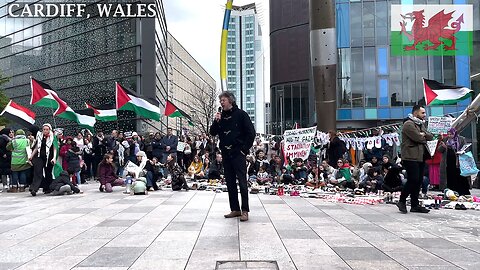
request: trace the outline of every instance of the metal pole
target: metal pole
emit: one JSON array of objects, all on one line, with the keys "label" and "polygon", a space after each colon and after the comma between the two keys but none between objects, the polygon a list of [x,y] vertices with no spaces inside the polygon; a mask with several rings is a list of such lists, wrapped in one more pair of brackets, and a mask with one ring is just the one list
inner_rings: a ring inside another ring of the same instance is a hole
[{"label": "metal pole", "polygon": [[313,76],[313,82],[315,93],[315,99],[317,122],[317,129],[324,132],[336,129],[336,79],[337,51],[336,40],[335,17],[335,1],[331,0],[310,0],[310,39],[311,61]]}]

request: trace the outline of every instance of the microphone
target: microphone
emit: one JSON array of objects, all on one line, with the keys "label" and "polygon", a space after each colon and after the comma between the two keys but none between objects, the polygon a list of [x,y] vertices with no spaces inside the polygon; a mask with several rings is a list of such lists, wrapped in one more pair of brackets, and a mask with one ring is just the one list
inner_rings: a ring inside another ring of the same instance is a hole
[{"label": "microphone", "polygon": [[[222,107],[220,107],[222,106],[218,107],[218,113],[222,113]],[[220,120],[220,118],[215,121],[219,122]]]}]

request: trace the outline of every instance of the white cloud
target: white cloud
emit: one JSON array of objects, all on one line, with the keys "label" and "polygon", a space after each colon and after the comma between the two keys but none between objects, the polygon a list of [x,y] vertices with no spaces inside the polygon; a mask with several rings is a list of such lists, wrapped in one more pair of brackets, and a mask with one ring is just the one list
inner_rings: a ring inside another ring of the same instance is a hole
[{"label": "white cloud", "polygon": [[[167,21],[167,29],[206,70],[219,84],[220,78],[219,64],[220,54],[220,41],[226,0],[206,0],[202,1],[196,0],[163,0]],[[269,89],[269,52],[269,28],[268,24],[269,0],[234,0],[233,5],[243,5],[255,2],[262,10],[263,15],[262,22],[262,28],[264,37],[265,59],[266,64],[265,73],[266,81],[265,88]],[[269,90],[265,92],[269,101]]]}]

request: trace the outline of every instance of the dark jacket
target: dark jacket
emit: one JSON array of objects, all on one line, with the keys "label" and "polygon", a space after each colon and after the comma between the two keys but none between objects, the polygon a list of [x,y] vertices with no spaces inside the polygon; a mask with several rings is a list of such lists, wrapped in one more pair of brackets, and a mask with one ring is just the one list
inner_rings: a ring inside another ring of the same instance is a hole
[{"label": "dark jacket", "polygon": [[402,186],[402,183],[400,175],[400,169],[398,166],[394,165],[393,165],[388,168],[388,172],[385,177],[384,180],[384,184],[392,188],[398,187]]},{"label": "dark jacket", "polygon": [[220,140],[220,150],[222,151],[222,155],[226,158],[234,157],[240,154],[247,155],[254,142],[255,136],[255,130],[252,121],[246,112],[238,108],[235,104],[232,109],[227,111],[226,110],[222,111],[221,121],[214,121],[210,128],[210,134],[214,136],[218,135]]},{"label": "dark jacket", "polygon": [[160,139],[154,139],[151,144],[152,144],[152,153],[153,157],[157,157],[157,159],[161,160],[163,152],[164,152],[165,147],[166,146],[162,144],[162,140]]},{"label": "dark jacket", "polygon": [[11,158],[12,152],[7,150],[7,145],[10,140],[11,139],[7,136],[10,132],[10,128],[5,128],[1,130],[0,134],[0,175],[10,175],[11,173]]},{"label": "dark jacket", "polygon": [[[407,118],[404,123],[402,130],[401,155],[402,160],[411,161],[424,162],[424,155],[427,154],[426,142],[433,139],[433,135],[429,132],[428,132],[423,124],[417,124],[412,120]],[[421,135],[422,131],[426,135],[424,136]]]},{"label": "dark jacket", "polygon": [[337,137],[334,137],[329,144],[329,145],[326,152],[328,157],[328,162],[330,166],[335,167],[338,159],[342,158],[346,151],[347,150],[344,142]]},{"label": "dark jacket", "polygon": [[98,160],[102,160],[103,156],[107,153],[107,143],[108,145],[107,139],[104,138],[103,140],[98,138],[99,137],[95,136],[92,141],[92,145],[94,158]]},{"label": "dark jacket", "polygon": [[[448,149],[453,150],[450,146],[444,147],[441,143],[438,147],[438,151],[441,153],[440,172],[439,170],[440,178],[440,188],[444,189],[447,188],[447,155]],[[459,136],[459,150],[464,146],[466,142],[465,137],[461,136]],[[456,155],[456,163],[458,169],[459,167],[459,155]],[[443,141],[446,145],[447,144],[448,138],[444,138]]]},{"label": "dark jacket", "polygon": [[101,184],[104,185],[107,183],[111,183],[115,181],[117,178],[113,164],[103,163],[101,163],[99,164],[98,173],[99,171],[98,176]]},{"label": "dark jacket", "polygon": [[68,150],[66,154],[67,168],[69,168],[75,170],[75,172],[79,172],[80,170],[80,161],[79,154],[74,152],[74,150],[79,150],[77,146],[76,149],[71,148],[71,149]]},{"label": "dark jacket", "polygon": [[65,185],[69,185],[74,193],[79,193],[80,191],[77,187],[73,185],[73,184],[70,180],[70,178],[67,172],[66,171],[62,171],[60,175],[60,176],[53,180],[50,186],[51,191],[52,190],[59,191],[60,187],[64,186]]},{"label": "dark jacket", "polygon": [[170,150],[168,151],[165,150],[165,153],[175,153],[177,152],[178,138],[177,136],[173,135],[170,136],[166,135],[162,138],[162,144],[164,145],[164,149],[168,146],[170,146]]},{"label": "dark jacket", "polygon": [[222,162],[217,162],[216,160],[210,164],[209,174],[213,174],[224,175],[224,167]]}]

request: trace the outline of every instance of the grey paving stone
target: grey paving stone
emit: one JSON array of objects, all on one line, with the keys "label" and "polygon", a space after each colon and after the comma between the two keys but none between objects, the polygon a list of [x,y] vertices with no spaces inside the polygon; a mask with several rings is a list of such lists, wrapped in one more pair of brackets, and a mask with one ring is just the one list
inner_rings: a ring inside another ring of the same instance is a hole
[{"label": "grey paving stone", "polygon": [[203,222],[171,222],[165,229],[165,231],[200,231],[202,227]]},{"label": "grey paving stone", "polygon": [[318,210],[319,209],[315,209],[311,211],[296,211],[296,214],[301,217],[303,218],[314,217],[328,217],[328,215],[323,212]]},{"label": "grey paving stone", "polygon": [[315,207],[321,210],[325,210],[336,209],[342,210],[345,209],[341,206],[337,204],[325,204],[321,205],[315,205]]},{"label": "grey paving stone", "polygon": [[388,233],[388,231],[374,224],[344,224],[344,226],[353,231],[364,231],[379,232]]},{"label": "grey paving stone", "polygon": [[461,248],[460,246],[450,241],[446,240],[442,238],[403,238],[403,239],[412,243],[422,248],[442,248],[457,249]]},{"label": "grey paving stone", "polygon": [[132,225],[139,220],[120,220],[108,219],[104,221],[97,225],[97,227],[128,227]]},{"label": "grey paving stone", "polygon": [[247,265],[246,262],[217,262],[216,269],[246,269]]},{"label": "grey paving stone", "polygon": [[318,239],[319,237],[314,231],[310,230],[279,230],[277,231],[282,239]]},{"label": "grey paving stone", "polygon": [[22,215],[18,215],[19,214],[15,215],[0,215],[0,221],[8,220],[14,218],[21,216]]},{"label": "grey paving stone", "polygon": [[281,200],[262,200],[262,203],[265,204],[286,204],[285,201]]},{"label": "grey paving stone", "polygon": [[201,236],[198,240],[195,246],[195,250],[207,250],[228,249],[238,249],[239,247],[239,241],[238,237],[226,237],[222,236],[216,237],[205,237]]},{"label": "grey paving stone", "polygon": [[121,212],[125,213],[148,213],[155,209],[157,207],[143,207],[133,206],[131,207],[126,209]]},{"label": "grey paving stone", "polygon": [[377,261],[392,260],[383,253],[377,249],[372,247],[333,247],[333,249],[342,259],[346,260],[350,260],[373,261]]},{"label": "grey paving stone", "polygon": [[130,247],[126,248],[122,247],[103,247],[93,254],[88,257],[77,266],[88,267],[128,267],[132,265],[134,261],[138,258],[145,249],[140,247]]},{"label": "grey paving stone", "polygon": [[401,265],[393,260],[387,261],[388,260],[376,261],[352,260],[346,260],[347,264],[353,269],[358,270],[366,269],[365,270],[375,269],[390,270],[405,270],[406,268]]},{"label": "grey paving stone", "polygon": [[246,262],[247,266],[247,269],[257,268],[266,269],[278,269],[278,266],[276,262],[277,261],[263,262],[257,261],[259,262]]},{"label": "grey paving stone", "polygon": [[65,214],[85,214],[90,213],[94,211],[100,209],[98,208],[72,208],[67,210],[61,213]]},{"label": "grey paving stone", "polygon": [[394,218],[386,215],[378,214],[357,214],[357,215],[366,220],[375,223],[394,222],[396,222],[399,221]]},{"label": "grey paving stone", "polygon": [[249,215],[249,219],[248,222],[251,223],[270,223],[271,221],[269,217],[267,216],[261,216]]},{"label": "grey paving stone", "polygon": [[182,201],[176,201],[168,200],[164,202],[163,201],[162,205],[184,205],[188,202]]},{"label": "grey paving stone", "polygon": [[16,268],[21,265],[23,264],[21,263],[4,263],[0,262],[0,269],[3,270],[12,270]]},{"label": "grey paving stone", "polygon": [[129,204],[133,205],[139,202],[136,200],[117,200],[119,201],[115,201],[113,204],[115,205],[120,204]]}]

